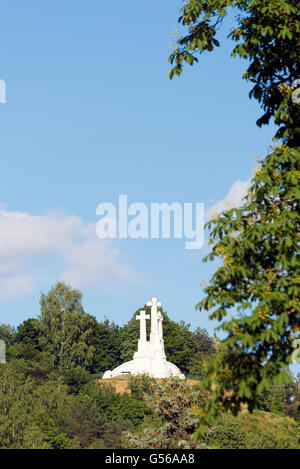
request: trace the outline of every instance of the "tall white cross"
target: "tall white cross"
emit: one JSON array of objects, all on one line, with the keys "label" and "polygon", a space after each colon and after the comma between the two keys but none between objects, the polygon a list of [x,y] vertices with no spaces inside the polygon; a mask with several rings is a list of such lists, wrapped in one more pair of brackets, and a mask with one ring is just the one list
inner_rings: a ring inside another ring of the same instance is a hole
[{"label": "tall white cross", "polygon": [[140,311],[140,315],[138,316],[137,314],[136,319],[136,320],[140,320],[140,340],[144,342],[146,342],[146,319],[150,319],[150,315],[148,313],[147,315],[145,311]]},{"label": "tall white cross", "polygon": [[161,307],[161,303],[159,302],[157,302],[157,298],[151,298],[151,301],[149,302],[147,302],[147,306],[154,307]]},{"label": "tall white cross", "polygon": [[151,298],[151,302],[147,302],[147,306],[151,307],[151,334],[155,336],[159,335],[158,334],[158,322],[157,307],[161,307],[161,303],[159,302],[157,302],[157,298]]}]

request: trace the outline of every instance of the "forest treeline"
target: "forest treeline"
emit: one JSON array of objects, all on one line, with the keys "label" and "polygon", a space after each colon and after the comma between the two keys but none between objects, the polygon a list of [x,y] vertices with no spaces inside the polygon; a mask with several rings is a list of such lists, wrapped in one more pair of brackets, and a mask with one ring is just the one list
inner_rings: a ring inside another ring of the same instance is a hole
[{"label": "forest treeline", "polygon": [[[134,313],[128,323],[122,326],[116,325],[107,318],[100,322],[93,316],[85,312],[82,305],[82,293],[62,282],[58,282],[46,295],[42,294],[40,302],[41,310],[37,319],[29,318],[19,325],[16,329],[6,324],[0,325],[0,337],[7,345],[7,359],[28,359],[36,362],[47,361],[54,368],[64,372],[78,366],[92,374],[97,374],[116,367],[125,361],[131,360],[136,351],[139,337],[139,323],[136,319],[136,315],[143,309],[150,313],[150,307],[145,305]],[[210,337],[205,329],[198,328],[191,332],[190,325],[182,321],[178,323],[170,319],[166,312],[162,311],[165,346],[167,359],[176,364],[184,374],[202,375],[205,362],[214,349],[214,340]],[[147,320],[147,331],[150,335],[150,322]]]},{"label": "forest treeline", "polygon": [[[224,448],[294,448],[299,447],[299,379],[290,375],[290,382],[284,385],[274,383],[269,390],[260,395],[261,411],[251,415],[246,412],[237,417],[225,415],[211,427],[203,440],[192,438],[199,425],[201,409],[209,397],[196,383],[192,385],[185,380],[168,380],[158,382],[146,376],[132,377],[129,381],[130,393],[118,394],[111,384],[99,383],[103,371],[113,368],[132,357],[137,348],[139,325],[135,312],[127,324],[120,327],[107,319],[100,322],[93,316],[85,312],[82,305],[82,293],[59,281],[47,294],[41,294],[40,313],[37,318],[27,319],[16,328],[3,323],[0,327],[0,339],[5,340],[7,363],[0,364],[0,448],[60,449],[75,448],[203,448],[211,447]],[[187,375],[194,375],[200,379],[205,376],[206,365],[213,358],[217,340],[209,336],[205,329],[198,328],[192,331],[187,323],[172,321],[164,311],[164,335],[167,358],[174,363]]]}]

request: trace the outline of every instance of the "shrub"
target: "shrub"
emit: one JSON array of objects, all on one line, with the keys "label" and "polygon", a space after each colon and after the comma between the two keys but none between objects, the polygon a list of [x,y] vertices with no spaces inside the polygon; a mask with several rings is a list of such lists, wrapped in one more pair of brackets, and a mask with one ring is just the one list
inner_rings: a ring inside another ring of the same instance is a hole
[{"label": "shrub", "polygon": [[241,414],[237,417],[227,414],[223,416],[218,424],[208,438],[208,443],[211,448],[228,449],[299,449],[299,426],[293,419],[264,412],[259,412],[254,414],[245,413]]}]

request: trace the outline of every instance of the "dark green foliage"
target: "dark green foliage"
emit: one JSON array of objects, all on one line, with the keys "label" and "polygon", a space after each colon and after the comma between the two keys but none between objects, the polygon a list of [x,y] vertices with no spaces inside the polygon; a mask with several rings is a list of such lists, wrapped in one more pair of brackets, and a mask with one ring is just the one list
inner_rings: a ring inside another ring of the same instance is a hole
[{"label": "dark green foliage", "polygon": [[66,401],[65,405],[57,410],[57,420],[59,428],[71,439],[80,442],[80,447],[85,448],[89,447],[94,441],[100,439],[104,432],[105,419],[99,410],[96,404],[89,396],[81,395],[80,398],[71,395]]},{"label": "dark green foliage", "polygon": [[[145,306],[145,307],[138,310],[134,313],[130,321],[121,328],[120,332],[121,344],[120,353],[122,361],[123,362],[129,361],[133,359],[133,355],[137,349],[137,345],[138,343],[140,326],[139,325],[139,321],[136,320],[136,316],[140,311],[144,309],[146,312],[146,314],[149,314],[150,308]],[[149,328],[149,321],[146,321],[147,335],[149,340],[150,329]]]},{"label": "dark green foliage", "polygon": [[99,324],[95,318],[85,313],[81,303],[81,293],[60,282],[41,298],[41,314],[38,320],[32,319],[26,320],[15,330],[10,326],[3,324],[0,328],[1,337],[6,341],[8,363],[0,366],[0,448],[33,448],[54,449],[77,448],[122,448],[122,433],[126,430],[135,428],[144,422],[144,417],[151,414],[144,401],[128,394],[121,395],[104,385],[104,389],[95,384],[96,375],[91,372],[116,367],[120,362],[120,328],[107,320]]},{"label": "dark green foliage", "polygon": [[208,336],[206,330],[198,328],[193,333],[190,329],[190,325],[181,320],[179,323],[169,320],[167,316],[164,325],[165,348],[167,359],[171,362],[178,366],[183,373],[189,373],[200,374],[203,372],[202,365],[208,355],[213,352],[213,342]]},{"label": "dark green foliage", "polygon": [[127,432],[126,437],[128,441],[127,445],[134,448],[179,449],[192,449],[205,446],[198,443],[191,438],[197,426],[199,419],[194,410],[196,406],[198,397],[197,391],[192,390],[190,386],[185,382],[177,379],[169,379],[159,383],[155,379],[149,393],[146,391],[144,395],[149,408],[156,418],[160,420],[160,425],[148,428],[144,428],[140,431],[133,433]]},{"label": "dark green foliage", "polygon": [[121,345],[120,328],[113,323],[110,323],[108,319],[94,325],[92,334],[89,339],[88,344],[93,347],[94,351],[92,364],[89,368],[91,373],[96,373],[100,371],[105,371],[116,367],[121,364],[120,349]]},{"label": "dark green foliage", "polygon": [[156,385],[155,380],[148,375],[146,374],[141,374],[143,375],[131,376],[129,381],[128,388],[131,392],[131,395],[136,399],[140,400],[144,400],[145,396],[146,395],[150,395],[154,393],[156,388]]},{"label": "dark green foliage", "polygon": [[290,375],[290,380],[285,384],[281,385],[277,383],[272,383],[269,388],[258,395],[258,398],[262,409],[267,412],[271,412],[275,414],[282,415],[290,417],[299,422],[300,422],[300,376],[296,377]]},{"label": "dark green foliage", "polygon": [[[39,412],[34,418],[34,424],[28,427],[32,429],[32,428],[35,423],[41,433],[43,440],[47,445],[46,448],[57,449],[69,449],[73,446],[70,440],[67,435],[59,431],[53,419],[48,415],[44,412]],[[27,427],[26,431],[29,432]],[[27,439],[28,437],[28,433],[27,434]]]},{"label": "dark green foliage", "polygon": [[110,395],[109,404],[106,408],[105,414],[108,420],[118,420],[131,422],[133,426],[137,426],[142,423],[146,415],[150,414],[150,412],[146,405],[143,401],[138,400],[126,393],[122,394],[114,394],[116,393]]},{"label": "dark green foliage", "polygon": [[212,447],[224,449],[246,449],[246,444],[247,432],[245,428],[240,420],[230,415],[222,415],[222,420],[210,434],[208,438],[207,437],[208,442]]},{"label": "dark green foliage", "polygon": [[68,385],[69,392],[72,394],[78,394],[85,384],[89,382],[91,378],[91,375],[83,368],[79,366],[66,370],[65,370],[63,374],[63,378],[64,384]]},{"label": "dark green foliage", "polygon": [[[212,419],[222,406],[235,412],[239,412],[241,402],[246,402],[251,410],[259,406],[258,395],[265,390],[277,379],[281,383],[290,378],[284,370],[291,361],[294,340],[299,334],[300,327],[299,280],[300,276],[299,241],[300,213],[300,192],[299,188],[300,168],[300,151],[282,145],[265,159],[260,169],[255,175],[243,208],[223,212],[216,220],[210,221],[212,251],[206,259],[223,258],[223,265],[217,269],[205,290],[206,297],[198,304],[199,308],[212,312],[210,317],[221,322],[220,328],[227,334],[216,357],[210,364],[209,377],[206,382],[207,388],[214,392],[214,399],[209,404],[209,413]],[[232,319],[227,319],[229,311]]]},{"label": "dark green foliage", "polygon": [[272,116],[280,128],[276,135],[279,138],[284,138],[284,142],[297,147],[300,143],[300,106],[291,102],[292,82],[300,77],[299,50],[300,21],[299,12],[299,0],[294,0],[187,0],[182,10],[182,14],[179,19],[183,26],[187,28],[187,34],[179,38],[169,59],[173,67],[169,74],[170,78],[181,74],[184,61],[191,65],[198,61],[197,55],[207,51],[211,52],[214,48],[220,45],[216,37],[218,29],[231,8],[234,7],[236,24],[228,36],[236,43],[231,56],[238,56],[248,61],[248,67],[244,74],[244,78],[254,84],[249,96],[258,100],[264,112],[263,116],[257,121],[258,125],[268,124]]},{"label": "dark green foliage", "polygon": [[98,408],[104,416],[107,421],[118,421],[125,422],[129,425],[137,426],[142,423],[145,415],[149,415],[150,411],[144,401],[137,398],[127,393],[121,394],[115,393],[113,387],[102,384],[100,388],[97,384],[90,384],[85,390],[97,405]]},{"label": "dark green foliage", "polygon": [[165,348],[167,359],[171,362],[178,366],[183,373],[187,373],[190,371],[189,368],[191,358],[195,356],[196,352],[196,342],[193,334],[190,330],[188,325],[186,325],[183,320],[179,324],[173,321],[170,321],[168,317],[164,324],[164,328]]},{"label": "dark green foliage", "polygon": [[23,364],[22,359],[0,365],[0,448],[35,448],[61,449],[87,447],[98,440],[106,432],[103,418],[96,405],[88,396],[77,396],[69,394],[69,388],[63,384],[62,378],[58,374],[54,374],[43,380],[34,377]]},{"label": "dark green foliage", "polygon": [[[242,208],[224,211],[216,219],[209,222],[211,253],[204,259],[211,261],[221,257],[223,263],[216,271],[205,289],[205,297],[198,305],[198,309],[210,312],[210,318],[221,322],[220,328],[225,336],[214,359],[209,362],[208,377],[203,386],[213,393],[207,404],[205,422],[213,423],[220,410],[229,409],[236,415],[241,409],[241,402],[247,403],[250,412],[260,405],[260,396],[274,384],[288,383],[289,377],[285,370],[292,359],[293,343],[300,333],[299,285],[300,271],[299,245],[300,225],[300,125],[300,105],[292,100],[293,81],[300,77],[300,21],[298,0],[186,0],[179,20],[187,29],[187,34],[180,38],[169,60],[174,66],[169,76],[181,75],[183,62],[193,64],[197,59],[196,55],[219,45],[216,39],[217,29],[232,6],[236,9],[236,25],[229,35],[237,44],[231,55],[247,59],[249,65],[243,77],[254,84],[249,96],[258,100],[265,113],[257,122],[259,126],[269,123],[272,117],[279,128],[275,137],[282,140],[274,145],[275,149],[261,162],[256,172]],[[281,411],[281,404],[278,396],[272,404]]]},{"label": "dark green foliage", "polygon": [[39,317],[39,343],[41,348],[46,352],[53,363],[53,367],[57,367],[61,370],[68,369],[79,365],[86,368],[91,365],[94,353],[94,349],[88,342],[96,325],[96,319],[85,313],[82,304],[82,293],[74,289],[62,282],[58,282],[49,292],[47,295],[42,294],[40,302],[41,306],[41,313]]},{"label": "dark green foliage", "polygon": [[41,354],[40,352],[34,345],[30,344],[25,344],[18,342],[14,343],[14,344],[7,347],[7,360],[19,358],[23,358],[26,360],[31,360],[38,361],[39,358]]},{"label": "dark green foliage", "polygon": [[39,342],[39,321],[36,319],[31,319],[31,318],[24,321],[23,322],[23,323],[18,326],[15,336],[15,340],[17,343],[21,343],[25,345],[31,345],[38,348]]},{"label": "dark green foliage", "polygon": [[8,324],[1,324],[0,327],[0,340],[2,340],[6,343],[7,347],[8,345],[12,345],[14,343],[15,337],[16,332],[14,328]]},{"label": "dark green foliage", "polygon": [[[100,369],[100,363],[113,364],[119,354],[118,346],[122,329],[105,320],[98,329],[96,319],[88,315],[88,334],[84,334],[83,328],[87,323],[83,322],[80,309],[80,292],[74,291],[63,284],[47,298],[46,316],[38,320],[27,320],[17,328],[17,334],[9,325],[0,328],[8,343],[8,363],[0,365],[0,448],[57,449],[74,449],[85,448],[98,449],[109,448],[113,449],[133,447],[158,448],[190,448],[207,447],[207,443],[220,447],[220,435],[234,435],[232,444],[236,447],[296,447],[294,435],[296,429],[294,420],[284,420],[284,414],[299,419],[299,407],[298,382],[291,379],[286,386],[274,385],[267,394],[265,390],[257,398],[262,408],[268,411],[268,415],[279,416],[274,431],[260,429],[256,438],[250,430],[251,438],[243,439],[244,430],[238,431],[242,424],[238,421],[211,428],[206,442],[197,442],[192,436],[203,414],[202,410],[210,397],[210,392],[190,387],[184,380],[163,380],[158,383],[147,375],[129,378],[130,393],[118,394],[111,384],[97,380],[97,375],[90,372],[91,365],[79,366],[74,355],[67,354],[67,358],[56,353],[59,337],[66,341],[76,353],[92,346]],[[164,312],[165,327],[174,344],[174,349],[166,339],[167,354],[182,368],[196,366],[189,362],[188,350],[202,362],[213,357],[213,343],[204,330],[198,329],[193,333],[184,322],[174,324]],[[134,333],[137,321],[133,318],[124,328],[128,338]],[[56,331],[54,325],[61,325],[66,318],[69,329],[62,334]],[[49,350],[54,351],[64,365],[55,367]],[[61,296],[58,304],[55,298],[59,289]],[[40,324],[44,319],[48,325],[45,329]],[[39,347],[44,340],[46,350]],[[101,356],[101,343],[105,351]],[[114,347],[108,347],[111,340]],[[238,436],[241,441],[234,443]]]},{"label": "dark green foliage", "polygon": [[224,449],[300,449],[299,440],[299,427],[293,420],[286,417],[280,417],[264,413],[258,413],[251,415],[245,413],[236,418],[231,415],[223,415],[221,420],[211,432],[207,439],[207,443],[211,448]]},{"label": "dark green foliage", "polygon": [[[199,386],[193,388],[184,382],[172,379],[159,383],[154,379],[148,393],[145,389],[144,398],[155,416],[150,419],[146,419],[143,425],[133,432],[127,432],[124,442],[127,448],[168,449],[176,449],[181,448],[192,449],[196,448],[207,449],[299,449],[299,424],[291,418],[269,412],[257,412],[251,415],[246,410],[237,417],[227,414],[221,415],[218,421],[205,432],[205,436],[200,443],[195,439],[194,430],[198,427],[202,414],[202,409],[209,396],[207,392],[203,392]],[[141,390],[146,383],[142,376],[132,383],[135,389]]]}]

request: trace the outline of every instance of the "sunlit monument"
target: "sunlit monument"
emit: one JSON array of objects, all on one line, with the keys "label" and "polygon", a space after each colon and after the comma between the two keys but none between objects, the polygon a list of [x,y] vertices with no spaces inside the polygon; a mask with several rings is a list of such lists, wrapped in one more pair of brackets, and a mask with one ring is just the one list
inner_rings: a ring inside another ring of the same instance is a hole
[{"label": "sunlit monument", "polygon": [[[167,361],[165,353],[163,335],[163,328],[162,324],[163,320],[162,314],[156,309],[162,305],[153,297],[147,304],[151,309],[151,316],[142,311],[135,318],[140,321],[140,337],[138,343],[138,349],[134,355],[133,360],[124,363],[113,370],[109,370],[104,373],[103,379],[111,378],[116,376],[129,374],[133,375],[142,374],[147,374],[152,377],[159,378],[165,378],[175,376],[185,378],[177,366]],[[151,327],[150,340],[147,342],[146,325],[146,320],[151,319]]]}]

